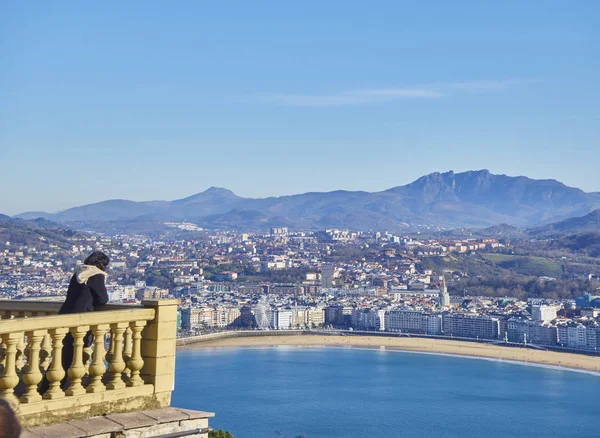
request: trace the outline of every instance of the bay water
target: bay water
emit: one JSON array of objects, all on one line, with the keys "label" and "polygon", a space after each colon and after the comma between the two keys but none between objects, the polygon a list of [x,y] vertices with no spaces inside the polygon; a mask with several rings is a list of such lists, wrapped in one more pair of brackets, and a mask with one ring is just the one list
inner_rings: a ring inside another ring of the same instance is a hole
[{"label": "bay water", "polygon": [[480,359],[374,349],[278,346],[274,347],[259,347],[183,349],[177,353],[176,382],[172,406],[216,412],[210,427],[228,429],[238,438],[300,438],[403,437],[517,437],[599,437],[600,430],[597,422],[600,404],[600,375]]}]

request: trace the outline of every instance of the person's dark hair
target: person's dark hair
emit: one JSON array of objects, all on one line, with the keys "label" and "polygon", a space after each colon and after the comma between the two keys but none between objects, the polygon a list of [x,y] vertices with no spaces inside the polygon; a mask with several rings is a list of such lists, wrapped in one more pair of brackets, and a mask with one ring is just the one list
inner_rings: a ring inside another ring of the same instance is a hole
[{"label": "person's dark hair", "polygon": [[21,426],[13,410],[7,401],[3,399],[0,399],[0,438],[19,438],[21,434]]},{"label": "person's dark hair", "polygon": [[103,271],[105,271],[111,261],[107,255],[100,251],[95,251],[89,256],[85,259],[84,264],[89,265],[95,266]]}]

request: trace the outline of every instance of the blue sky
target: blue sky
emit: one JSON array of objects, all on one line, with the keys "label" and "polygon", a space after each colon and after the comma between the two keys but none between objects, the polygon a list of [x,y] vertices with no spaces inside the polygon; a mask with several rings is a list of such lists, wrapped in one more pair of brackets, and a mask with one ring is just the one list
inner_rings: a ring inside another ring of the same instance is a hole
[{"label": "blue sky", "polygon": [[600,191],[600,1],[422,1],[345,1],[260,2],[146,1],[111,2],[9,1],[0,4],[0,212],[12,214],[30,210],[54,211],[111,198],[139,200],[176,199],[216,186],[226,187],[243,196],[257,197],[339,189],[377,191],[404,184],[433,171],[488,169],[495,173],[555,179],[588,191]]}]

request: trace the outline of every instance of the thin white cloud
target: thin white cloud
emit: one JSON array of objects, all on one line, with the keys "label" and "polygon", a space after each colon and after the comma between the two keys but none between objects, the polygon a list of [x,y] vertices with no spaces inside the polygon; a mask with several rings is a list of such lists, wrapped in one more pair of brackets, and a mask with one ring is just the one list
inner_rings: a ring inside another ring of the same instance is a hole
[{"label": "thin white cloud", "polygon": [[275,103],[294,106],[308,106],[313,107],[332,106],[354,105],[368,103],[373,100],[367,96],[363,96],[347,94],[327,95],[312,95],[290,94],[265,94],[259,96],[259,99],[268,103]]},{"label": "thin white cloud", "polygon": [[429,98],[442,97],[443,95],[438,91],[430,89],[424,89],[418,88],[414,89],[400,88],[387,88],[383,89],[377,89],[355,90],[346,93],[348,94],[360,96],[367,96],[371,98],[382,97],[405,98]]},{"label": "thin white cloud", "polygon": [[392,88],[390,89],[375,89],[353,90],[341,92],[336,94],[324,95],[284,94],[267,94],[257,95],[258,99],[263,101],[295,106],[338,106],[363,104],[407,98],[434,98],[443,96],[439,92],[431,90],[417,89]]},{"label": "thin white cloud", "polygon": [[510,80],[485,80],[461,82],[449,83],[444,86],[447,88],[458,90],[477,91],[489,91],[506,89],[514,86],[532,84],[542,82],[538,79],[514,79]]},{"label": "thin white cloud", "polygon": [[511,80],[486,80],[433,84],[411,88],[381,88],[349,90],[331,94],[285,94],[265,93],[248,96],[243,100],[248,101],[303,107],[322,107],[355,105],[386,102],[407,99],[428,99],[445,97],[462,92],[476,91],[480,92],[502,90],[518,85],[528,84],[540,82],[539,80],[525,79]]}]

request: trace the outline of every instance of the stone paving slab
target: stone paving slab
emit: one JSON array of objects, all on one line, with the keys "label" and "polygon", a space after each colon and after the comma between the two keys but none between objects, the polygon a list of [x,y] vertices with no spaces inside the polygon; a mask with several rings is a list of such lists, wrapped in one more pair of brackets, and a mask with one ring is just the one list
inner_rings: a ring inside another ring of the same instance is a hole
[{"label": "stone paving slab", "polygon": [[185,420],[189,420],[189,415],[182,412],[178,409],[174,408],[165,408],[161,409],[140,411],[145,415],[146,415],[154,419],[158,424],[169,422],[173,422]]},{"label": "stone paving slab", "polygon": [[175,408],[178,410],[183,413],[189,415],[188,419],[195,419],[210,418],[215,416],[215,414],[211,412],[199,411],[195,410],[191,410],[180,408]]},{"label": "stone paving slab", "polygon": [[106,418],[123,426],[124,429],[131,429],[151,426],[156,424],[156,420],[144,414],[142,410],[137,412],[134,412],[108,415],[104,418]]},{"label": "stone paving slab", "polygon": [[67,423],[59,423],[53,425],[40,427],[33,429],[29,429],[29,432],[33,434],[36,438],[78,438],[86,435],[85,431]]},{"label": "stone paving slab", "polygon": [[115,432],[123,430],[125,428],[121,425],[105,417],[95,417],[87,419],[79,420],[71,420],[67,422],[67,423],[80,429],[86,433],[86,434],[82,436],[92,436],[107,433]]}]

